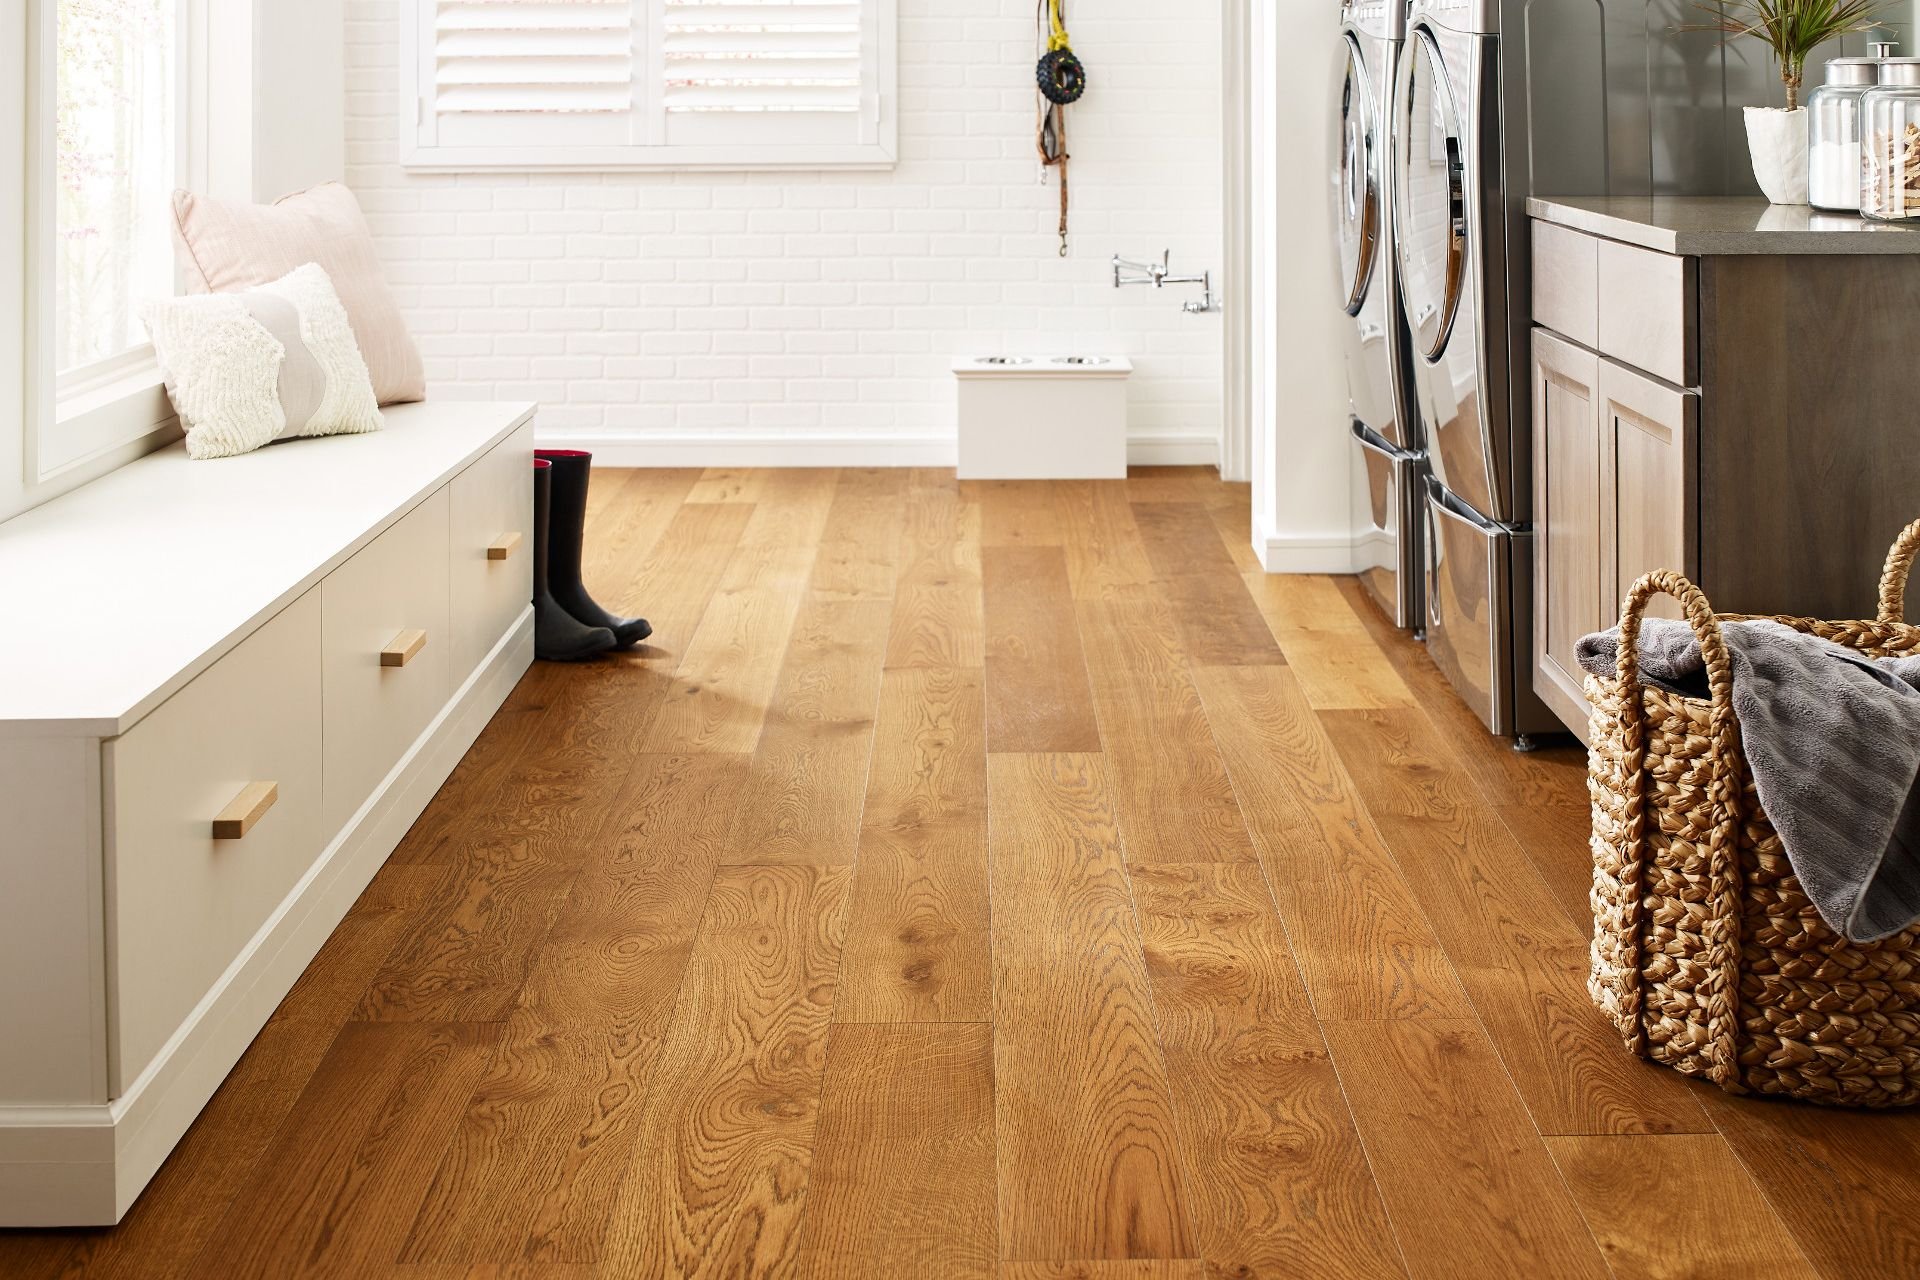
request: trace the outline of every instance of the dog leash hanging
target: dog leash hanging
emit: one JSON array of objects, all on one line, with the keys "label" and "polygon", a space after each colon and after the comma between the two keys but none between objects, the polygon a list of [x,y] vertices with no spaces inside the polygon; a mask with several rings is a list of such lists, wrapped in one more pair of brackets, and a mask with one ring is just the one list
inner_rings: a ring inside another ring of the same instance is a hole
[{"label": "dog leash hanging", "polygon": [[1080,99],[1086,88],[1086,70],[1072,50],[1063,15],[1062,0],[1039,0],[1035,23],[1045,50],[1036,69],[1036,81],[1041,95],[1038,146],[1043,168],[1056,167],[1059,171],[1060,217],[1059,221],[1060,257],[1069,255],[1069,212],[1070,204],[1064,107]]}]

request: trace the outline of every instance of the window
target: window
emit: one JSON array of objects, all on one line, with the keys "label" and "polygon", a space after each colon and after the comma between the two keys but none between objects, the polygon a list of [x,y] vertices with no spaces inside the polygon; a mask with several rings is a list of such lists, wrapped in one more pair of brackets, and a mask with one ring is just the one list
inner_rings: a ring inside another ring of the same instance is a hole
[{"label": "window", "polygon": [[55,373],[64,384],[110,367],[148,345],[136,311],[141,301],[175,292],[168,202],[177,176],[176,49],[173,0],[58,0],[56,44],[54,312],[53,355]]},{"label": "window", "polygon": [[894,0],[406,0],[401,60],[403,163],[421,169],[826,168],[886,167],[896,155]]},{"label": "window", "polygon": [[63,476],[67,482],[133,456],[172,429],[173,418],[138,311],[144,301],[176,292],[170,209],[171,192],[185,174],[183,60],[186,9],[197,0],[30,0],[28,225],[30,260],[26,480],[30,488]]}]

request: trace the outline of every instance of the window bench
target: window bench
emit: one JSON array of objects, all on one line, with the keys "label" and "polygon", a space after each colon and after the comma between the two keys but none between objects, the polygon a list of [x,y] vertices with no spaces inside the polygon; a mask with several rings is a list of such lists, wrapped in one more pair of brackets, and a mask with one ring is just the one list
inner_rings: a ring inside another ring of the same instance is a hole
[{"label": "window bench", "polygon": [[531,662],[532,405],[439,402],[391,407],[381,433],[290,441],[243,457],[191,463],[177,443],[0,526],[0,1093],[0,1226],[111,1224],[119,1220]]}]

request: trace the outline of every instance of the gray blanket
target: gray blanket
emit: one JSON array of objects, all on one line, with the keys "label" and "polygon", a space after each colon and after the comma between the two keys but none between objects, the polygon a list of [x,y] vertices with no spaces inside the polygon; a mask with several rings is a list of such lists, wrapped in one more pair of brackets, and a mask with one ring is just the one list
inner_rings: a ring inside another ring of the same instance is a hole
[{"label": "gray blanket", "polygon": [[[1794,871],[1825,923],[1855,943],[1881,941],[1920,921],[1920,683],[1920,658],[1871,660],[1847,648],[1765,620],[1726,622],[1722,630],[1730,661],[1734,709],[1760,801],[1778,833]],[[1647,619],[1640,635],[1641,680],[1698,697],[1707,697],[1704,663],[1691,629],[1677,620]],[[1605,679],[1616,676],[1617,630],[1586,636],[1577,647],[1581,667]]]}]

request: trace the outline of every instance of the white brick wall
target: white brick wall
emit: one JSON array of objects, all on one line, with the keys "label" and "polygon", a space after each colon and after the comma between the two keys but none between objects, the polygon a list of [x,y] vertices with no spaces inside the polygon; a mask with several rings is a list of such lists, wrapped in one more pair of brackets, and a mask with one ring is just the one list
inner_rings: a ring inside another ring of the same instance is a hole
[{"label": "white brick wall", "polygon": [[1143,260],[1171,247],[1176,272],[1221,271],[1220,32],[1216,7],[1151,0],[1082,0],[1067,12],[1093,87],[1069,113],[1074,240],[1070,259],[1057,258],[1057,190],[1036,177],[1033,0],[901,0],[901,164],[888,173],[408,175],[395,164],[398,0],[347,0],[348,179],[361,198],[426,361],[434,395],[539,400],[544,435],[589,441],[630,461],[951,462],[956,403],[949,361],[962,352],[1120,352],[1135,359],[1131,414],[1136,460],[1212,460],[1221,417],[1221,317],[1180,311],[1197,288],[1112,290],[1108,260],[1114,252]]}]

